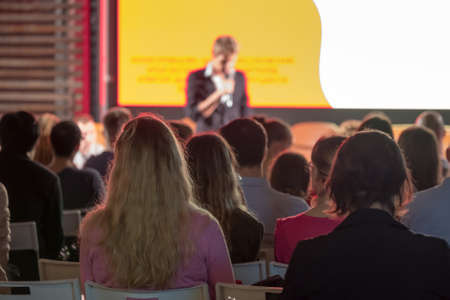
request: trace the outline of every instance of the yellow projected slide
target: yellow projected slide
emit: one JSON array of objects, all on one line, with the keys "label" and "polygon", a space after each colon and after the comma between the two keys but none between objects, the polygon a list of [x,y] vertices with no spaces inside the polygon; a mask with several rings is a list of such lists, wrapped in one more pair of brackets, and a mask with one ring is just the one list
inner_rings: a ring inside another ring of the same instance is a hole
[{"label": "yellow projected slide", "polygon": [[186,102],[185,95],[186,79],[190,71],[205,67],[211,57],[212,44],[217,36],[226,34],[235,37],[239,44],[239,58],[236,68],[246,74],[251,107],[299,107],[326,108],[330,107],[323,94],[319,79],[319,64],[321,32],[319,15],[312,0],[233,0],[221,1],[199,0],[118,0],[118,101],[121,106],[183,106]]}]

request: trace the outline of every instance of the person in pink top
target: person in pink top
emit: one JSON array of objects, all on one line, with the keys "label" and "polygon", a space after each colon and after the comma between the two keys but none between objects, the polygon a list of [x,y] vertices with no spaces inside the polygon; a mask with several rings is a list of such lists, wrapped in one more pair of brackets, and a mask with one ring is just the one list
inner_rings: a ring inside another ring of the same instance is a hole
[{"label": "person in pink top", "polygon": [[311,200],[312,208],[304,213],[289,217],[277,219],[274,237],[274,241],[275,261],[288,264],[295,249],[298,242],[330,233],[342,221],[326,213],[329,209],[329,196],[325,188],[325,183],[327,178],[336,152],[340,145],[346,138],[342,136],[332,136],[330,137],[323,137],[317,141],[313,148],[311,156],[311,194],[317,196]]},{"label": "person in pink top", "polygon": [[106,198],[103,205],[99,206],[83,220],[80,233],[80,272],[82,287],[87,280],[115,288],[138,289],[151,289],[158,290],[191,287],[204,283],[208,284],[211,298],[214,299],[214,287],[217,282],[234,283],[234,277],[226,243],[220,226],[212,215],[194,204],[191,182],[181,147],[166,123],[152,115],[146,114],[129,121],[125,126],[115,145],[115,158],[112,165]]}]

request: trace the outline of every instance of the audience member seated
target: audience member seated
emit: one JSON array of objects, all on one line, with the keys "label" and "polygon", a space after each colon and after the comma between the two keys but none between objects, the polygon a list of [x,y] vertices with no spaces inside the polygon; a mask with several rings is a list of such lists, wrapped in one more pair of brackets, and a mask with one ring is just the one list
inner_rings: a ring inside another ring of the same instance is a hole
[{"label": "audience member seated", "polygon": [[327,187],[334,205],[334,212],[347,218],[335,230],[328,235],[300,242],[294,252],[286,274],[285,285],[281,299],[285,300],[296,299],[386,299],[440,299],[450,297],[450,252],[446,242],[440,239],[413,233],[395,219],[399,211],[410,199],[412,190],[407,168],[399,148],[393,139],[387,135],[378,131],[358,133],[346,139],[337,152],[327,183]]},{"label": "audience member seated", "polygon": [[187,141],[193,136],[193,132],[192,128],[188,125],[181,121],[176,120],[172,120],[168,122],[175,135],[179,141],[182,145],[186,145]]},{"label": "audience member seated", "polygon": [[71,121],[62,121],[53,127],[50,138],[54,153],[54,158],[48,168],[59,175],[63,194],[63,208],[66,210],[78,209],[83,210],[92,207],[103,198],[104,188],[103,182],[98,172],[92,169],[86,168],[82,170],[77,169],[73,162],[73,159],[79,148],[81,139],[81,131],[75,122]]},{"label": "audience member seated", "polygon": [[291,131],[290,126],[283,121],[275,118],[269,119],[263,116],[254,116],[253,119],[258,122],[263,126],[266,131],[267,136],[268,152],[267,150],[266,158],[263,163],[263,171],[264,177],[269,178],[270,172],[270,166],[272,165],[273,159],[279,155],[282,152],[286,150],[292,146],[293,139]]},{"label": "audience member seated", "polygon": [[115,158],[112,166],[105,203],[85,217],[81,228],[80,255],[81,287],[88,280],[116,288],[141,289],[162,289],[192,287],[206,282],[209,286],[211,296],[215,295],[215,286],[216,282],[234,283],[233,271],[226,244],[220,225],[211,214],[195,205],[190,178],[182,150],[173,133],[165,123],[152,115],[142,115],[126,124],[115,145]]},{"label": "audience member seated", "polygon": [[312,163],[311,166],[311,194],[316,195],[312,200],[312,208],[308,211],[295,216],[279,219],[277,221],[274,238],[275,242],[274,248],[276,261],[288,264],[298,242],[304,240],[327,234],[334,230],[341,220],[336,217],[332,217],[329,212],[330,208],[329,205],[330,199],[325,187],[325,183],[332,165],[333,159],[338,148],[345,138],[341,136],[323,137],[317,141],[313,148],[311,156]]},{"label": "audience member seated", "polygon": [[23,112],[9,113],[4,115],[0,123],[0,133],[2,149],[0,153],[0,180],[5,186],[8,193],[11,222],[19,222],[34,221],[37,226],[39,245],[39,251],[41,258],[57,259],[63,240],[63,234],[61,222],[62,206],[62,194],[59,179],[55,174],[41,165],[30,160],[27,154],[33,147],[39,135],[37,123],[32,115],[22,111]]},{"label": "audience member seated", "polygon": [[5,270],[7,270],[8,260],[9,262],[10,239],[11,241],[10,234],[10,230],[9,219],[10,217],[8,205],[8,197],[7,192],[3,184],[0,183],[0,281],[6,281],[7,279]]},{"label": "audience member seated", "polygon": [[405,225],[415,232],[438,237],[446,240],[450,246],[450,203],[449,199],[450,191],[450,177],[447,177],[441,184],[432,188],[419,192],[414,195],[414,200],[408,205],[408,213],[404,216],[403,221]]},{"label": "audience member seated", "polygon": [[449,166],[448,161],[445,156],[443,152],[444,151],[443,144],[443,140],[446,134],[445,126],[444,121],[441,114],[437,112],[433,111],[425,111],[418,116],[415,123],[419,126],[423,126],[431,130],[435,135],[437,139],[437,143],[439,155],[441,161],[442,171],[443,178],[447,177],[447,175],[449,170]]},{"label": "audience member seated", "polygon": [[190,139],[186,148],[188,155],[188,163],[194,183],[194,193],[200,206],[209,211],[219,222],[223,230],[229,249],[232,263],[238,263],[256,261],[264,231],[263,225],[247,211],[239,183],[238,175],[235,171],[236,161],[233,153],[227,142],[220,136],[216,134],[203,134]]},{"label": "audience member seated", "polygon": [[60,120],[55,114],[45,113],[38,118],[38,122],[39,130],[40,135],[36,143],[31,156],[33,160],[40,163],[45,166],[49,164],[53,158],[53,152],[50,141],[50,134],[53,126],[57,124]]},{"label": "audience member seated", "polygon": [[383,114],[382,114],[377,113],[372,116],[373,115],[370,115],[364,119],[357,130],[358,132],[368,130],[378,130],[383,132],[387,134],[392,138],[394,137],[393,132],[391,121]]},{"label": "audience member seated", "polygon": [[267,138],[265,130],[260,123],[248,118],[240,118],[229,123],[220,129],[220,133],[227,141],[234,151],[239,165],[238,170],[241,177],[241,184],[248,207],[263,224],[265,233],[269,234],[273,234],[276,220],[278,218],[295,215],[308,209],[309,207],[305,201],[301,198],[278,192],[271,188],[266,180],[263,176],[263,163],[267,150]]},{"label": "audience member seated", "polygon": [[97,140],[97,132],[95,123],[91,115],[83,114],[84,115],[77,116],[74,120],[79,127],[82,133],[82,139],[79,150],[74,158],[74,163],[77,168],[81,169],[89,158],[94,155],[97,155],[101,153],[105,150],[103,145],[99,144]]},{"label": "audience member seated", "polygon": [[310,177],[309,166],[305,157],[300,154],[292,152],[284,152],[276,158],[271,168],[270,179],[270,184],[272,188],[280,192],[293,195],[305,199],[309,183]]},{"label": "audience member seated", "polygon": [[100,154],[91,156],[86,162],[84,166],[86,168],[91,168],[97,170],[105,181],[107,181],[107,176],[110,165],[113,160],[114,156],[113,152],[114,144],[121,131],[123,126],[131,119],[132,115],[129,109],[121,107],[112,107],[107,113],[103,119],[103,123],[106,141],[107,141],[107,149]]},{"label": "audience member seated", "polygon": [[358,120],[350,119],[342,122],[339,127],[339,133],[343,135],[344,136],[351,136],[358,131],[358,129],[360,126],[362,122],[363,121]]},{"label": "audience member seated", "polygon": [[432,131],[424,127],[412,126],[403,131],[400,135],[398,140],[398,144],[402,150],[411,173],[416,191],[421,191],[430,188],[439,184],[441,180],[441,175],[440,162],[436,139]]}]

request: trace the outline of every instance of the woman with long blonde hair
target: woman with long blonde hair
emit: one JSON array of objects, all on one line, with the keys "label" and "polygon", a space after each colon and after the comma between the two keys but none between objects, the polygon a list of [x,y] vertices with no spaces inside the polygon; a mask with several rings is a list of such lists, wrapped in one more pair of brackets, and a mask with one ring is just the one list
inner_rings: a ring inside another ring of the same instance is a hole
[{"label": "woman with long blonde hair", "polygon": [[238,176],[235,170],[236,162],[234,155],[229,145],[221,136],[211,133],[196,136],[190,139],[186,147],[188,155],[188,161],[192,177],[194,181],[194,189],[196,198],[200,206],[206,209],[215,216],[221,225],[225,235],[228,245],[232,262],[237,263],[252,261],[256,260],[264,230],[263,225],[254,217],[248,213],[240,186],[238,180]]},{"label": "woman with long blonde hair", "polygon": [[81,242],[80,259],[82,285],[87,279],[107,286],[134,289],[159,289],[189,287],[203,283],[209,283],[210,295],[214,295],[215,282],[234,282],[233,274],[226,244],[220,227],[215,219],[207,212],[194,204],[190,179],[181,149],[173,133],[165,123],[153,115],[146,114],[127,122],[115,145],[115,157],[111,171],[106,198],[103,204],[87,216],[82,225],[80,237]]}]

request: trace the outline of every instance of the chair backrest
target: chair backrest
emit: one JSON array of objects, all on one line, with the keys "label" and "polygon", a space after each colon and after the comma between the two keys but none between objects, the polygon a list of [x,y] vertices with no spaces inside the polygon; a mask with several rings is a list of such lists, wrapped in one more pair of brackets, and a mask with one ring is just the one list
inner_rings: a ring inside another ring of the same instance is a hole
[{"label": "chair backrest", "polygon": [[266,300],[266,294],[281,294],[283,288],[267,287],[254,286],[242,285],[228,284],[222,283],[216,283],[216,300],[224,300],[231,299],[242,300],[240,299],[249,300]]},{"label": "chair backrest", "polygon": [[62,220],[62,224],[64,235],[65,236],[78,236],[78,232],[81,221],[81,211],[79,210],[64,210],[63,213]]},{"label": "chair backrest", "polygon": [[235,279],[240,281],[244,284],[253,284],[267,278],[266,265],[266,261],[261,260],[259,261],[233,264],[233,270],[235,275]]},{"label": "chair backrest", "polygon": [[35,222],[14,222],[10,224],[11,234],[11,250],[26,250],[30,249],[35,250],[38,254],[39,250],[39,246],[36,226]]},{"label": "chair backrest", "polygon": [[284,278],[288,267],[288,265],[286,264],[281,263],[272,261],[272,262],[269,263],[269,276],[279,275]]},{"label": "chair backrest", "polygon": [[161,291],[135,291],[109,288],[89,281],[85,282],[85,300],[122,300],[133,299],[176,300],[180,299],[187,300],[209,300],[208,286],[204,284],[195,287],[178,289],[172,289]]},{"label": "chair backrest", "polygon": [[8,282],[0,282],[0,289],[6,288],[7,289],[11,289],[14,294],[8,295],[2,294],[0,297],[3,300],[51,300],[55,299],[60,300],[81,300],[80,288],[78,279],[73,280],[49,281],[37,281],[15,282],[10,281]]},{"label": "chair backrest", "polygon": [[39,259],[39,272],[41,280],[54,280],[75,279],[79,279],[80,275],[80,264],[77,262],[73,262],[61,261],[46,259]]}]

